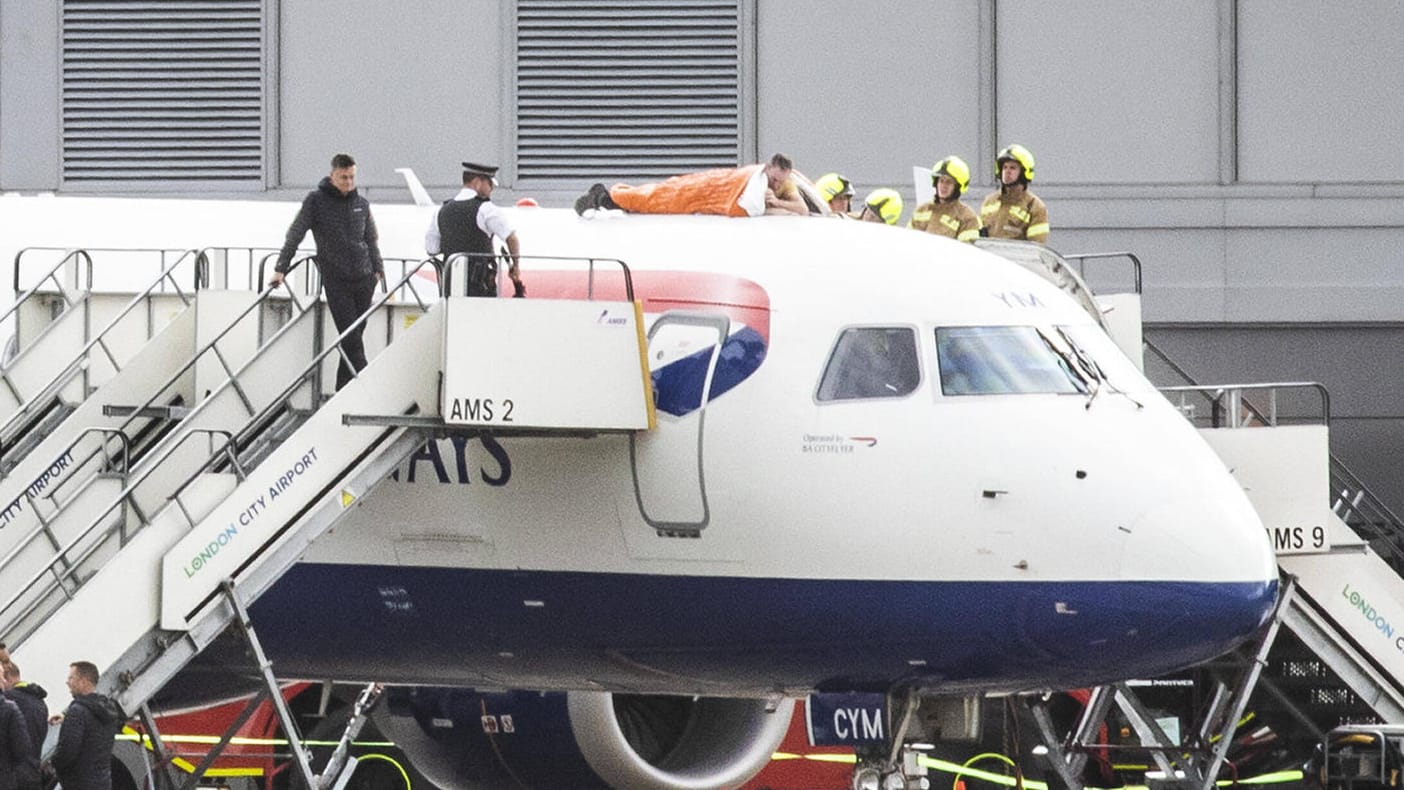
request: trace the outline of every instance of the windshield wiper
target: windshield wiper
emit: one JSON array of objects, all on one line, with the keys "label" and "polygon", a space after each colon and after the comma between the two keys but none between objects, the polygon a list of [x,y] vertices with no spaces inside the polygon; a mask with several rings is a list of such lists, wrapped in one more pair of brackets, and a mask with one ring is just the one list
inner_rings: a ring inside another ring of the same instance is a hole
[{"label": "windshield wiper", "polygon": [[1107,376],[1095,359],[1091,357],[1063,327],[1056,327],[1059,334],[1064,338],[1072,352],[1083,366],[1099,383],[1089,397],[1087,407],[1090,408],[1092,400],[1099,394],[1103,386],[1108,387],[1127,398],[1139,408],[1143,408],[1143,404],[1124,390],[1112,384]]},{"label": "windshield wiper", "polygon": [[1040,327],[1035,327],[1036,332],[1046,347],[1058,357],[1066,374],[1081,393],[1087,394],[1093,391],[1092,383],[1094,379],[1071,351],[1062,347]]}]

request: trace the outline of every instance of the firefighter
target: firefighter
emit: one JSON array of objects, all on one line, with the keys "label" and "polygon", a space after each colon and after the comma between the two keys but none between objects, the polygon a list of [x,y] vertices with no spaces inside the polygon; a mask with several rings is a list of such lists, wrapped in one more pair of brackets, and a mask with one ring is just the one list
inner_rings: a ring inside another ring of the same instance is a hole
[{"label": "firefighter", "polygon": [[968,187],[970,176],[969,165],[958,156],[948,156],[933,165],[931,175],[934,192],[933,200],[918,205],[909,224],[911,228],[967,242],[971,242],[980,235],[981,224],[980,219],[973,210],[961,202],[960,198]]},{"label": "firefighter", "polygon": [[851,200],[854,194],[854,190],[850,181],[845,177],[837,173],[829,173],[822,176],[815,182],[815,186],[821,195],[827,202],[832,213],[836,216],[848,218],[851,207]]},{"label": "firefighter", "polygon": [[888,188],[880,188],[870,191],[864,201],[863,209],[858,218],[865,221],[885,223],[889,225],[895,225],[901,216],[904,205],[903,199],[896,190]]},{"label": "firefighter", "polygon": [[981,205],[980,218],[984,227],[982,235],[994,238],[1024,239],[1045,244],[1050,230],[1045,202],[1027,190],[1034,177],[1035,160],[1031,152],[1021,145],[1013,144],[1000,150],[996,157],[996,176],[1000,184],[1000,189],[986,197]]}]

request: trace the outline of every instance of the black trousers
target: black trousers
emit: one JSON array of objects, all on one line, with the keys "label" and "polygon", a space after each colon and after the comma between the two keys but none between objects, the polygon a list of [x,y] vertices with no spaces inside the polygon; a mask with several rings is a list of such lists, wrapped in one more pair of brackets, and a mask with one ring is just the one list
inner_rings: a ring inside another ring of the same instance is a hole
[{"label": "black trousers", "polygon": [[[338,334],[344,333],[370,306],[373,300],[376,279],[373,275],[363,279],[350,281],[328,279],[323,282],[326,302]],[[367,363],[362,335],[366,324],[361,323],[342,340],[336,387],[338,391],[354,378],[356,372],[364,368]]]}]

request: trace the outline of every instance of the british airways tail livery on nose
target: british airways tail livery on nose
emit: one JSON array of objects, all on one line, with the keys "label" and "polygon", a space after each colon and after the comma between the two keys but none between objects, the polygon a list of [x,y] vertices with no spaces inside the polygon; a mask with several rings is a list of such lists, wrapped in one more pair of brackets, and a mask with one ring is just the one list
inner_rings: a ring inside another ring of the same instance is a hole
[{"label": "british airways tail livery on nose", "polygon": [[[516,209],[529,299],[582,298],[586,281],[555,258],[624,261],[648,325],[647,358],[659,423],[653,431],[568,438],[519,435],[507,425],[432,441],[408,460],[253,605],[251,616],[280,677],[568,693],[553,729],[611,787],[736,787],[763,765],[787,728],[789,706],[776,701],[817,692],[910,690],[946,694],[1068,688],[1169,671],[1217,656],[1251,636],[1276,600],[1277,567],[1260,522],[1234,479],[1189,424],[1121,353],[1089,314],[1055,287],[1010,262],[964,244],[867,223],[804,217],[576,216],[566,210]],[[422,714],[422,733],[397,733],[418,762],[449,766],[453,742],[432,714]],[[424,227],[423,209],[376,207],[379,224]],[[665,744],[639,735],[647,719],[672,721]],[[570,391],[581,383],[542,368],[538,385]],[[460,337],[454,354],[511,338]],[[467,787],[472,779],[445,767],[435,778]],[[595,295],[624,287],[601,277]],[[386,248],[386,256],[415,257],[419,250]]]}]

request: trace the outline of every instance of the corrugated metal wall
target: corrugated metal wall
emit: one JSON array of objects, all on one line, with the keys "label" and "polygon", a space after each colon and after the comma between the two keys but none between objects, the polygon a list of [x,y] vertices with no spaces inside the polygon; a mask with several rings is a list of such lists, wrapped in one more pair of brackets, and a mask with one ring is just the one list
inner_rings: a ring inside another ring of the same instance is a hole
[{"label": "corrugated metal wall", "polygon": [[263,112],[263,2],[259,0],[62,0],[62,179],[65,187],[109,181],[131,186],[185,184],[194,181],[220,181],[262,188],[265,136]]},{"label": "corrugated metal wall", "polygon": [[740,3],[736,0],[647,0],[614,4],[588,0],[518,0],[516,16],[516,162],[518,179],[620,178],[665,176],[692,170],[734,165],[740,156]]}]

